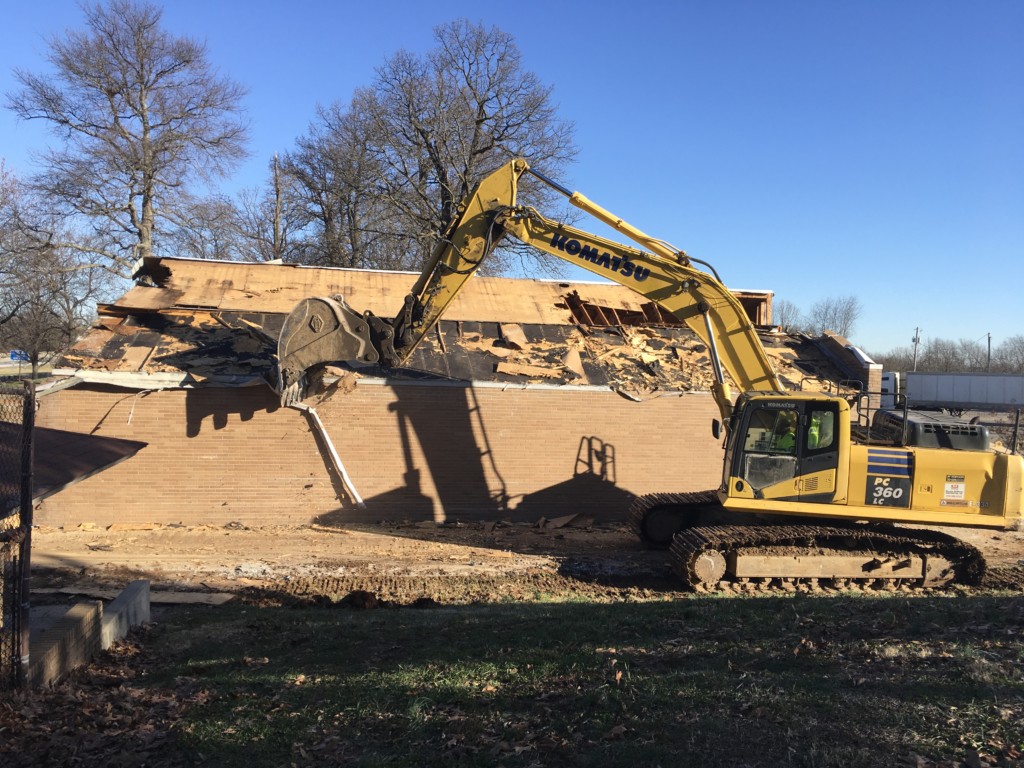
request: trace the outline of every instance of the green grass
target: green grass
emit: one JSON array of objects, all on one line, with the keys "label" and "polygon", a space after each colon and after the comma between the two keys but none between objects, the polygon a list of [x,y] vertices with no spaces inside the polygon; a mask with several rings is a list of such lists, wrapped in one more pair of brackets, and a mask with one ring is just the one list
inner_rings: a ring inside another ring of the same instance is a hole
[{"label": "green grass", "polygon": [[868,766],[895,765],[911,751],[933,759],[962,758],[970,749],[1011,759],[1024,749],[1024,686],[1021,643],[1024,603],[1016,596],[944,597],[814,598],[801,597],[696,598],[672,602],[602,604],[550,603],[365,611],[234,606],[182,610],[146,637],[145,646],[158,661],[145,679],[145,685],[175,691],[184,705],[171,750],[185,762],[251,767],[287,765],[478,766]]}]

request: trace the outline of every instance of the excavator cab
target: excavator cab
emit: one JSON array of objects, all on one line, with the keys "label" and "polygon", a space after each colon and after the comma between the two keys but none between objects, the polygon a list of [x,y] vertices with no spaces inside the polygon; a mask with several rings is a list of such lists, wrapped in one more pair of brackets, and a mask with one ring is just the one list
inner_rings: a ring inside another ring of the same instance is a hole
[{"label": "excavator cab", "polygon": [[[788,501],[822,504],[835,502],[839,482],[847,473],[839,471],[847,459],[843,446],[848,445],[849,410],[845,400],[809,393],[746,393],[740,397],[733,415],[725,464],[724,488],[729,499]],[[844,424],[847,435],[845,444],[843,438]]]}]

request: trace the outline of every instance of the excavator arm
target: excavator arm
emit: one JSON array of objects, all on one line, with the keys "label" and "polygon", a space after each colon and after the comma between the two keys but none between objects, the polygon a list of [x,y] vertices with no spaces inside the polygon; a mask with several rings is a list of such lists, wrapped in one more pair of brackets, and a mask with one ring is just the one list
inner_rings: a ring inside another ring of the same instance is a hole
[{"label": "excavator arm", "polygon": [[278,340],[278,374],[277,389],[283,405],[293,404],[304,397],[318,368],[328,363],[356,360],[367,363],[380,363],[387,367],[401,367],[426,335],[436,324],[457,294],[504,234],[495,224],[495,213],[516,202],[518,179],[528,167],[524,160],[514,160],[484,178],[460,207],[459,214],[443,234],[398,314],[390,321],[374,316],[371,312],[358,313],[348,306],[341,296],[308,298],[298,303],[286,319]]},{"label": "excavator arm", "polygon": [[[438,321],[467,281],[502,238],[508,234],[535,248],[625,286],[651,300],[686,324],[709,347],[716,381],[712,391],[724,419],[732,410],[732,397],[725,375],[726,371],[741,390],[779,391],[781,384],[742,306],[713,272],[703,271],[682,251],[643,233],[578,193],[571,192],[530,168],[525,161],[517,158],[485,178],[461,207],[460,214],[444,234],[396,317],[389,322],[368,312],[358,315],[340,297],[304,299],[289,315],[279,338],[279,391],[285,404],[301,399],[308,385],[308,377],[316,368],[333,361],[358,360],[399,368]],[[629,237],[643,249],[623,245],[547,218],[532,208],[515,204],[519,179],[527,171],[567,196],[572,204]]]}]

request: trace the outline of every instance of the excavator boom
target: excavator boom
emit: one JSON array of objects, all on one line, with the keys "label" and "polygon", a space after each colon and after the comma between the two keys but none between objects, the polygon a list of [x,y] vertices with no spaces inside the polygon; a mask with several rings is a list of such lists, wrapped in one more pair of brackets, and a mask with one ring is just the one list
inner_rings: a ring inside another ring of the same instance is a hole
[{"label": "excavator boom", "polygon": [[[611,279],[644,296],[681,321],[708,345],[715,370],[716,386],[713,392],[724,417],[728,417],[732,401],[722,368],[742,391],[781,391],[783,387],[742,305],[715,275],[696,268],[684,253],[671,258],[629,247],[546,218],[531,208],[520,205],[498,213],[497,220],[506,232],[537,249],[563,259],[605,278]],[[640,232],[638,237],[650,242],[650,238]]]},{"label": "excavator boom", "polygon": [[[390,321],[353,311],[339,297],[310,299],[301,302],[289,316],[279,339],[279,390],[284,404],[303,397],[312,371],[326,363],[356,360],[400,368],[442,316],[458,293],[503,237],[510,235],[542,251],[621,284],[647,297],[692,329],[709,347],[717,381],[712,390],[724,419],[730,416],[733,400],[725,374],[743,391],[779,391],[781,384],[743,308],[715,274],[698,269],[684,252],[648,235],[578,193],[571,192],[530,168],[524,159],[511,161],[484,179],[460,208],[460,213],[444,233],[397,315]],[[519,179],[527,171],[567,196],[572,204],[632,239],[642,248],[626,246],[549,219],[529,206],[516,205]]]}]

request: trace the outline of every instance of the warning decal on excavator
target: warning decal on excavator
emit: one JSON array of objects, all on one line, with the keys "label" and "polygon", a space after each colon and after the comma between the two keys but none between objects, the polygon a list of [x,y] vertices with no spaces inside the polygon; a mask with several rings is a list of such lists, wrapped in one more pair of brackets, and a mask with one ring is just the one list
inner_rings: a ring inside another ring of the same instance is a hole
[{"label": "warning decal on excavator", "polygon": [[911,492],[911,454],[906,451],[882,449],[868,449],[868,465],[865,503],[870,505],[909,508]]},{"label": "warning decal on excavator", "polygon": [[940,503],[944,506],[970,506],[966,500],[966,490],[965,477],[962,475],[947,475],[945,479],[943,499]]}]

